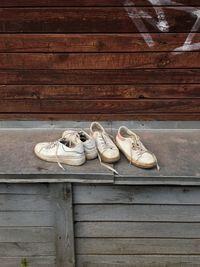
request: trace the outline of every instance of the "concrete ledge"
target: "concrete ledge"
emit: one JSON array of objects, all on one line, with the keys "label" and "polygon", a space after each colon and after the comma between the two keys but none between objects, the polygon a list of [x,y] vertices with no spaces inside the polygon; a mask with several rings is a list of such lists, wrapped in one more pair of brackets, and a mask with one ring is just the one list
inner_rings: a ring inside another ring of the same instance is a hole
[{"label": "concrete ledge", "polygon": [[[120,160],[114,167],[119,171],[120,175],[116,176],[108,170],[101,166],[98,160],[89,161],[81,167],[74,167],[65,165],[66,171],[62,171],[56,163],[49,163],[41,160],[36,157],[33,152],[34,145],[38,142],[47,140],[52,141],[60,137],[64,129],[60,128],[48,129],[32,128],[4,129],[0,129],[0,182],[9,183],[28,183],[51,182],[51,183],[64,182],[92,183],[133,184],[176,185],[200,185],[200,130],[139,130],[135,130],[140,136],[149,149],[153,151],[157,156],[161,168],[159,172],[157,169],[149,170],[143,170],[129,164],[127,160],[122,155]],[[114,135],[116,130],[112,130]]]}]

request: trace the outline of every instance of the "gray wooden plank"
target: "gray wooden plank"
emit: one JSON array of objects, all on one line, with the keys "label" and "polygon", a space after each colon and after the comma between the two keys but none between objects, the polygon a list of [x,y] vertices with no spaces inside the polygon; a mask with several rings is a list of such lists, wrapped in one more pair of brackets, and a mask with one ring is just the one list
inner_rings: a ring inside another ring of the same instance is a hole
[{"label": "gray wooden plank", "polygon": [[122,238],[140,237],[145,238],[149,237],[164,238],[200,238],[200,223],[169,223],[161,222],[163,223],[152,222],[154,223],[146,222],[76,222],[75,225],[75,236],[85,238],[89,237],[96,238],[117,238],[124,237]]},{"label": "gray wooden plank", "polygon": [[156,254],[163,254],[161,255],[169,254],[173,255],[174,254],[185,255],[196,254],[196,255],[200,254],[200,239],[175,239],[145,238],[76,238],[76,253],[79,254],[88,255],[86,254],[93,255],[136,255],[143,254],[147,255]]},{"label": "gray wooden plank", "polygon": [[165,256],[153,255],[155,256],[149,255],[142,255],[138,256],[130,255],[81,255],[77,257],[77,267],[133,267],[164,267],[168,266],[173,267],[199,267],[200,257],[200,256],[191,256],[171,255]]},{"label": "gray wooden plank", "polygon": [[114,205],[75,205],[75,221],[144,221],[149,221],[178,222],[200,222],[200,206],[163,205],[121,205],[118,204]]},{"label": "gray wooden plank", "polygon": [[200,192],[198,187],[186,187],[162,186],[138,186],[102,185],[90,185],[76,184],[73,186],[74,198],[74,204],[103,204],[107,203],[130,204],[184,204],[200,204]]},{"label": "gray wooden plank", "polygon": [[[35,179],[43,181],[45,177],[47,182],[51,182],[62,181],[62,179],[69,182],[94,182],[98,183],[107,182],[113,182],[113,174],[108,170],[99,164],[99,159],[88,161],[82,166],[74,166],[64,165],[65,171],[60,168],[57,163],[51,163],[40,160],[35,155],[33,151],[35,145],[39,142],[54,141],[60,138],[64,129],[60,128],[54,129],[25,129],[0,129],[0,147],[1,151],[0,158],[1,163],[0,170],[0,182],[6,182],[6,180],[20,180],[21,182],[24,176],[23,182],[31,181]],[[17,151],[18,156],[16,158],[16,153],[7,153],[10,151],[10,147],[12,147],[12,151]]]},{"label": "gray wooden plank", "polygon": [[[0,262],[2,267],[14,267],[14,266],[18,267],[22,267],[26,266],[31,267],[57,267],[55,263],[55,256],[44,256],[40,257],[39,256],[35,257],[24,257],[26,258],[20,257],[0,257]],[[27,265],[21,263],[26,262],[27,262]]]},{"label": "gray wooden plank", "polygon": [[[158,182],[164,184],[172,184],[179,179],[180,183],[182,179],[189,182],[193,178],[200,178],[200,159],[199,155],[200,139],[200,130],[171,130],[134,130],[141,138],[141,139],[148,149],[155,153],[157,157],[160,167],[160,172],[156,169],[147,170],[141,169],[129,164],[123,155],[121,159],[115,166],[120,175],[115,177],[115,183],[120,184],[148,184]],[[113,130],[113,134],[116,135],[116,130]]]},{"label": "gray wooden plank", "polygon": [[55,205],[55,216],[56,238],[56,253],[57,257],[56,258],[57,266],[62,267],[75,267],[74,236],[73,221],[72,198],[72,193],[71,184],[51,184],[51,193],[54,197]]},{"label": "gray wooden plank", "polygon": [[21,243],[22,242],[7,243],[3,242],[5,243],[0,243],[0,257],[21,257],[32,256],[36,257],[41,256],[55,256],[55,244],[53,243],[48,242],[40,243],[29,243],[25,242]]},{"label": "gray wooden plank", "polygon": [[7,211],[9,212],[0,212],[0,227],[4,226],[9,227],[14,226],[12,227],[25,226],[53,226],[54,224],[54,215],[52,212],[40,211],[29,212],[25,211],[19,211],[11,212]]},{"label": "gray wooden plank", "polygon": [[55,238],[55,232],[53,227],[7,227],[0,227],[0,240],[1,244],[3,242],[34,242],[54,242]]},{"label": "gray wooden plank", "polygon": [[15,194],[32,195],[47,195],[48,193],[49,188],[48,184],[39,184],[41,185],[33,184],[20,184],[22,185],[14,184],[0,184],[0,194]]},{"label": "gray wooden plank", "polygon": [[16,194],[18,195],[12,194],[0,194],[0,211],[26,211],[50,211],[52,205],[49,197],[48,196],[28,195],[22,195]]}]

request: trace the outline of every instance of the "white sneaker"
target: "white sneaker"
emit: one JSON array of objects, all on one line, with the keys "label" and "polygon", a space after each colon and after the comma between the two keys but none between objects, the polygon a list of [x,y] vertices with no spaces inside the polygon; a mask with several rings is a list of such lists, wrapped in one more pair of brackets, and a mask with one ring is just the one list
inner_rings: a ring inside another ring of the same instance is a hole
[{"label": "white sneaker", "polygon": [[63,133],[62,137],[65,138],[70,141],[74,142],[76,144],[82,143],[83,147],[84,147],[85,155],[87,160],[91,160],[97,158],[97,150],[95,142],[95,140],[89,135],[84,131],[83,130],[77,131],[79,130],[69,130],[71,129],[67,130]]},{"label": "white sneaker", "polygon": [[143,168],[152,168],[156,166],[157,166],[158,170],[159,168],[155,155],[151,152],[147,150],[140,140],[139,136],[137,135],[126,127],[124,126],[123,126],[119,128],[118,133],[116,137],[116,141],[118,146],[123,153],[130,162],[131,163],[138,167]]},{"label": "white sneaker", "polygon": [[34,151],[37,156],[41,159],[50,162],[57,162],[59,166],[63,169],[64,169],[61,163],[69,165],[77,165],[77,166],[81,165],[86,162],[85,161],[85,157],[84,150],[82,143],[76,144],[72,142],[70,142],[64,138],[62,138],[54,142],[49,142],[39,143],[35,146]]},{"label": "white sneaker", "polygon": [[109,163],[113,163],[119,160],[120,159],[120,155],[119,150],[101,125],[97,122],[93,122],[91,125],[90,129],[91,135],[95,140],[98,151],[101,158],[103,162]]}]

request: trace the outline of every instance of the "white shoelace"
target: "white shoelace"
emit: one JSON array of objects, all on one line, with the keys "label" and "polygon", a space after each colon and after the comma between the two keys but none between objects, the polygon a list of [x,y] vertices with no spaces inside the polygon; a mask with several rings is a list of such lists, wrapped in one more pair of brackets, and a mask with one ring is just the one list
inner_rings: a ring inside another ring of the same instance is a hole
[{"label": "white shoelace", "polygon": [[146,149],[142,144],[139,138],[135,135],[135,138],[131,138],[130,143],[131,141],[131,157],[130,164],[132,164],[133,156],[133,150],[135,150],[137,152],[138,156],[137,160],[135,161],[137,161],[141,158],[144,153],[149,153],[153,155],[155,159],[157,168],[157,170],[160,170],[160,167],[157,160],[156,156],[151,152]]},{"label": "white shoelace", "polygon": [[59,159],[58,155],[58,151],[59,145],[61,140],[63,140],[63,138],[61,138],[56,141],[49,143],[46,148],[50,149],[56,147],[56,155],[55,153],[57,163],[61,169],[63,169],[65,172],[65,169],[62,165]]},{"label": "white shoelace", "polygon": [[[98,137],[100,142],[100,144],[102,147],[103,151],[102,153],[109,148],[110,149],[111,147],[111,149],[113,148],[108,140],[110,140],[107,138],[111,138],[113,137],[105,133],[101,133],[101,136]],[[112,167],[108,164],[103,162],[101,157],[98,151],[98,158],[101,165],[108,169],[112,171],[116,174],[119,175],[119,173]]]}]

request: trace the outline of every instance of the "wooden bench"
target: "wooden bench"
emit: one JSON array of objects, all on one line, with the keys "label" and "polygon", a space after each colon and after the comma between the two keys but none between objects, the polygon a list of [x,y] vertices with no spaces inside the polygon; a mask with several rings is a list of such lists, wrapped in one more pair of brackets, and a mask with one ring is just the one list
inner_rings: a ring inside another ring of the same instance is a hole
[{"label": "wooden bench", "polygon": [[0,136],[0,247],[0,266],[5,267],[99,267],[176,267],[199,266],[200,258],[200,143],[200,130],[137,130],[147,146],[157,155],[161,169],[145,170],[139,169],[129,164],[122,155],[120,162],[114,165],[121,175],[117,176],[101,166],[97,160],[90,161],[80,167],[65,166],[65,172],[57,164],[44,162],[36,158],[33,152],[34,145],[39,141],[52,140],[59,137],[64,129],[21,129],[0,129]]}]

